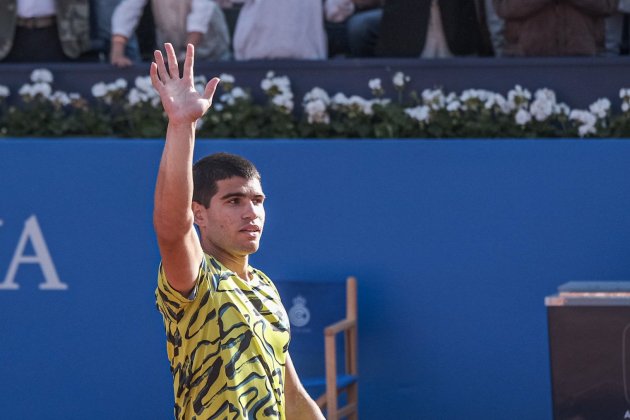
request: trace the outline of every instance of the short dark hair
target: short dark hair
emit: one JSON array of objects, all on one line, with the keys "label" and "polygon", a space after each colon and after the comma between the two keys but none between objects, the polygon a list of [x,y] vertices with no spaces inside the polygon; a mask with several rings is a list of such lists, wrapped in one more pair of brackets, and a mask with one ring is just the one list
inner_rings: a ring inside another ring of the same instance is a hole
[{"label": "short dark hair", "polygon": [[198,202],[208,209],[212,197],[217,193],[218,189],[217,182],[221,180],[228,179],[234,177],[241,177],[248,180],[253,179],[261,180],[260,174],[252,162],[240,156],[227,153],[221,152],[206,156],[198,161],[193,166],[193,182],[194,186],[193,195],[193,201]]}]

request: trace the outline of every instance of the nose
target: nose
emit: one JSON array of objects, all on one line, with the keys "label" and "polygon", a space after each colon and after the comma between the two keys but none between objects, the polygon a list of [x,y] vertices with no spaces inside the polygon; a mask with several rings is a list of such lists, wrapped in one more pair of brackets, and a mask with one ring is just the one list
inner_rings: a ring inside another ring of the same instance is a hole
[{"label": "nose", "polygon": [[248,201],[245,207],[242,217],[246,220],[254,220],[258,218],[259,216],[257,211],[257,207],[252,201]]}]

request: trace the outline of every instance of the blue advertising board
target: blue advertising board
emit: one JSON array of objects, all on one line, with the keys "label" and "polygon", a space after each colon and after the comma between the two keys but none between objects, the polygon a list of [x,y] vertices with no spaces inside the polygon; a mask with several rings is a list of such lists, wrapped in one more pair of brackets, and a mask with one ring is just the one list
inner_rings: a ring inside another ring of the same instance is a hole
[{"label": "blue advertising board", "polygon": [[[315,140],[202,141],[197,144],[196,158],[215,151],[239,152],[259,167],[266,196],[267,223],[259,252],[250,261],[272,278],[312,281],[342,281],[350,274],[358,278],[359,324],[360,418],[512,418],[541,419],[552,418],[545,297],[569,280],[628,280],[630,276],[630,141],[508,140],[399,141]],[[172,387],[161,320],[153,299],[159,255],[152,229],[152,195],[162,144],[160,140],[71,139],[1,139],[0,148],[0,417],[10,419],[60,418],[69,419],[172,419]]]}]

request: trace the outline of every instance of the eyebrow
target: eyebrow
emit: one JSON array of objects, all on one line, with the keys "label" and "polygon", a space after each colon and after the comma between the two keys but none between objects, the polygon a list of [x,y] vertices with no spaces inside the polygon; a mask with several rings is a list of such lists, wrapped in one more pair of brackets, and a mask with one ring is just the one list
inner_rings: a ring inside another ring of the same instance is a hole
[{"label": "eyebrow", "polygon": [[[233,193],[228,193],[221,197],[221,200],[224,200],[229,199],[235,197],[248,197],[248,194],[246,194],[242,192],[231,192]],[[255,194],[252,196],[259,198],[266,198],[265,194],[260,193],[262,194]]]}]

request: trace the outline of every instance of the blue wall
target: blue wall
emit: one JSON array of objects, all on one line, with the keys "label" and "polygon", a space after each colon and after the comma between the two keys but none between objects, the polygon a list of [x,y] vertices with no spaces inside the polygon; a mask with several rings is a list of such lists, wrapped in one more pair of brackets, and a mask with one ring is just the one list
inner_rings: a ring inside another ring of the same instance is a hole
[{"label": "blue wall", "polygon": [[[267,141],[201,141],[196,156],[222,150],[243,154],[255,162],[263,175],[268,218],[261,249],[251,261],[274,278],[335,280],[352,273],[359,278],[361,401],[361,419],[406,418],[502,418],[545,419],[551,417],[548,345],[544,296],[554,293],[558,284],[571,280],[627,280],[630,276],[630,141],[508,141],[461,140],[447,141]],[[3,139],[0,143],[0,283],[5,277],[27,219],[35,215],[65,292],[38,289],[45,279],[38,265],[21,264],[15,278],[19,290],[0,290],[0,403],[3,418],[171,419],[171,386],[161,319],[154,307],[155,270],[159,259],[151,224],[153,186],[162,145],[161,141]]]}]

